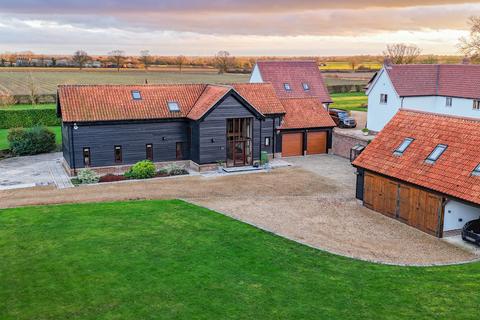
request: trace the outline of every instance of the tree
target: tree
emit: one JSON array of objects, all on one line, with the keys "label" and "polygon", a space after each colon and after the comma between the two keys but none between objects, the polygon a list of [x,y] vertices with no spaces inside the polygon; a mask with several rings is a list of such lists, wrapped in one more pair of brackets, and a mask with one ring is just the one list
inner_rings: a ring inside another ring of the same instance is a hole
[{"label": "tree", "polygon": [[439,60],[437,56],[433,55],[429,55],[422,59],[421,63],[426,64],[438,64],[439,62]]},{"label": "tree", "polygon": [[415,45],[409,45],[402,43],[394,44],[387,45],[387,49],[383,53],[385,59],[389,59],[393,64],[411,64],[415,62],[418,57],[421,53],[421,49]]},{"label": "tree", "polygon": [[218,69],[220,74],[222,74],[228,72],[229,68],[234,64],[235,58],[230,56],[230,53],[227,51],[220,51],[215,55],[214,62],[215,65]]},{"label": "tree", "polygon": [[28,94],[31,104],[34,105],[38,103],[38,97],[39,99],[37,84],[31,72],[30,72],[28,76],[27,81]]},{"label": "tree", "polygon": [[176,57],[175,62],[178,67],[179,67],[179,70],[180,74],[182,72],[182,68],[185,63],[187,62],[187,58],[185,56],[181,55],[180,55]]},{"label": "tree", "polygon": [[143,65],[146,71],[147,69],[148,71],[148,67],[152,64],[152,58],[150,54],[149,50],[142,50],[140,53],[140,61]]},{"label": "tree", "polygon": [[87,62],[91,59],[86,52],[82,50],[79,50],[74,53],[72,60],[79,66],[80,70],[84,67]]},{"label": "tree", "polygon": [[459,39],[460,43],[459,44],[460,51],[467,56],[471,58],[472,61],[476,62],[480,62],[480,16],[473,16],[469,18],[470,34],[468,38],[464,37]]},{"label": "tree", "polygon": [[109,53],[110,59],[116,66],[117,67],[117,71],[119,72],[126,58],[125,56],[125,52],[121,50],[114,50]]}]

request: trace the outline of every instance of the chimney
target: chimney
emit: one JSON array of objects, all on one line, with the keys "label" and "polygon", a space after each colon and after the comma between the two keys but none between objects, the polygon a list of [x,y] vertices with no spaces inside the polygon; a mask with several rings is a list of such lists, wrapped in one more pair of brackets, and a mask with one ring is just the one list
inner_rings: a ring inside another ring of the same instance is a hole
[{"label": "chimney", "polygon": [[470,58],[467,56],[465,56],[462,61],[462,64],[465,65],[469,65],[470,63]]}]

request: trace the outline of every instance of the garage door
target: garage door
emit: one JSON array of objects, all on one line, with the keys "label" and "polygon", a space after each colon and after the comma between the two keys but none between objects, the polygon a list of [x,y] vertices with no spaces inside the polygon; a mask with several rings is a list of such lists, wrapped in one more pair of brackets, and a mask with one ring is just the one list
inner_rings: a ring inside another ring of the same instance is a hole
[{"label": "garage door", "polygon": [[441,197],[423,190],[401,184],[386,178],[369,173],[365,173],[364,186],[364,205],[371,209],[404,222],[423,231],[433,235],[440,235],[438,231],[440,226],[441,212],[441,205],[442,201]]},{"label": "garage door", "polygon": [[293,156],[299,156],[303,155],[303,133],[283,133],[282,136],[282,156],[286,157]]},{"label": "garage door", "polygon": [[307,154],[322,154],[327,152],[327,133],[325,132],[308,132],[307,135]]}]

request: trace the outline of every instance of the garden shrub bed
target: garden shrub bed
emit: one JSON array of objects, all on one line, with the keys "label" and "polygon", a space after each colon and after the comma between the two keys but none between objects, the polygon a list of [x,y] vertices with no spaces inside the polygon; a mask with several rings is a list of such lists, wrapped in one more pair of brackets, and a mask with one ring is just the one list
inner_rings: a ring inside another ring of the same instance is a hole
[{"label": "garden shrub bed", "polygon": [[17,110],[0,109],[0,129],[5,129],[21,127],[32,127],[40,125],[47,126],[60,126],[60,120],[57,116],[55,109],[33,109]]}]

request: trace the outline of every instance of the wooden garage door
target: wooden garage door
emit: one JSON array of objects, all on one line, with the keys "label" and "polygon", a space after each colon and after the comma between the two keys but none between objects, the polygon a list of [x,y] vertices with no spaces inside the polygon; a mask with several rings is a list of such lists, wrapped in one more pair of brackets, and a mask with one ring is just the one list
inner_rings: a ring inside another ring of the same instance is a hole
[{"label": "wooden garage door", "polygon": [[439,235],[438,231],[440,226],[439,220],[441,217],[442,200],[439,196],[417,188],[400,184],[387,178],[382,177],[369,173],[365,173],[364,188],[364,205],[371,209],[404,222],[423,231],[433,235]]},{"label": "wooden garage door", "polygon": [[282,136],[282,156],[286,157],[293,156],[299,156],[303,155],[303,133],[283,133]]},{"label": "wooden garage door", "polygon": [[307,135],[307,154],[322,154],[327,152],[327,132],[308,132]]}]

